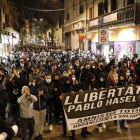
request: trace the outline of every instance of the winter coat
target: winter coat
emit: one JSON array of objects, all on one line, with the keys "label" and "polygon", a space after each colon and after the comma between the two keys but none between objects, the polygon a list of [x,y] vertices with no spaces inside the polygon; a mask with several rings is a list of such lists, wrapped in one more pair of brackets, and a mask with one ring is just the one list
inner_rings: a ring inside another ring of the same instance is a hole
[{"label": "winter coat", "polygon": [[[46,109],[47,107],[46,101],[50,100],[49,99],[49,95],[47,87],[43,86],[42,85],[39,89],[36,85],[34,86],[32,87],[30,91],[31,94],[35,96],[36,96],[37,100],[37,102],[34,102],[34,106],[33,109],[35,110],[39,110],[40,111]],[[39,97],[38,98],[39,91],[42,91],[43,89],[43,95],[42,95]],[[39,78],[38,76],[36,79],[37,82],[37,80],[41,80],[40,76]],[[34,83],[36,84],[36,82]]]},{"label": "winter coat", "polygon": [[6,107],[7,107],[8,97],[7,93],[3,90],[1,84],[0,87],[0,116],[5,119]]}]

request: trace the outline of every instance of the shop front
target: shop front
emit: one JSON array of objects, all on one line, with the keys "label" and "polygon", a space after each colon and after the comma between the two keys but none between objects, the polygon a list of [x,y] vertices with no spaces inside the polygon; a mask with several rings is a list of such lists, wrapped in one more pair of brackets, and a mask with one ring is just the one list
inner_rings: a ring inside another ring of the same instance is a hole
[{"label": "shop front", "polygon": [[65,46],[66,50],[68,48],[73,50],[81,48],[79,49],[84,50],[85,50],[85,41],[86,25],[86,21],[84,20],[80,20],[82,21],[72,23],[69,25],[65,25],[64,27],[64,31],[65,37],[64,35],[65,41]]},{"label": "shop front", "polygon": [[98,42],[98,33],[93,33],[92,39],[92,43],[91,48],[92,52],[105,55],[106,57],[106,58],[110,55],[115,54],[118,59],[123,58],[124,55],[128,55],[128,57],[132,58],[134,53],[138,53],[140,57],[140,26],[135,26],[133,27],[125,28],[121,28],[113,30],[109,30],[109,44],[107,45],[99,45]]}]

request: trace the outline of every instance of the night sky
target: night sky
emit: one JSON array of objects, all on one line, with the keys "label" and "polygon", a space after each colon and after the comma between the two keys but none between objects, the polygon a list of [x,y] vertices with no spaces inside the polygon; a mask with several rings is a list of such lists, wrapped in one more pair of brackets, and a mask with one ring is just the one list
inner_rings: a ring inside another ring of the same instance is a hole
[{"label": "night sky", "polygon": [[[24,0],[24,3],[25,7],[35,8],[36,9],[40,9],[40,2],[39,1],[41,0]],[[36,11],[25,9],[25,14],[30,15]]]}]

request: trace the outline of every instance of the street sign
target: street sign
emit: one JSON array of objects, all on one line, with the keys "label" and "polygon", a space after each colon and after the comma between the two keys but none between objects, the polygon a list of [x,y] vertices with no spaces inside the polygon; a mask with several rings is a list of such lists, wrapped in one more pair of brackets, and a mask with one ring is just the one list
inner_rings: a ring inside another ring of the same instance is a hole
[{"label": "street sign", "polygon": [[99,44],[107,45],[109,41],[109,33],[108,29],[99,29],[99,33],[98,40]]}]

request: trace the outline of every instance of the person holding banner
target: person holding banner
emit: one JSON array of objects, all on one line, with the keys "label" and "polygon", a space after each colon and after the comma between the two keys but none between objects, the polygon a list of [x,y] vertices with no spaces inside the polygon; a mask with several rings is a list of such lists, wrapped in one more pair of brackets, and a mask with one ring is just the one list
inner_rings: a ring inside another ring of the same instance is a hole
[{"label": "person holding banner", "polygon": [[[79,91],[80,92],[87,90],[96,90],[95,87],[95,76],[91,74],[88,74],[87,77],[86,81],[81,83],[81,85],[80,83],[78,89]],[[81,134],[83,138],[87,138],[87,135],[92,135],[92,133],[88,131],[87,132],[87,127],[83,127],[85,128],[82,128],[82,133]]]},{"label": "person holding banner", "polygon": [[[118,79],[119,79],[118,83],[117,83],[116,87],[120,86],[124,86],[128,83],[126,83],[126,79],[124,74],[120,74]],[[127,130],[127,128],[124,123],[125,123],[125,120],[122,120],[120,123],[120,127],[125,130]],[[117,120],[115,120],[114,123],[114,125],[117,125]]]},{"label": "person holding banner", "polygon": [[[74,91],[73,90],[72,83],[70,78],[66,77],[64,82],[63,93],[71,92],[73,94],[76,92]],[[67,137],[66,128],[66,121],[65,117],[64,112],[62,112],[63,118],[63,136],[66,137]],[[72,135],[71,140],[76,140],[75,135],[75,130],[73,130],[71,131]],[[60,99],[64,98],[62,97],[64,96],[60,95]]]},{"label": "person holding banner", "polygon": [[53,81],[54,85],[54,93],[53,91],[54,95],[53,97],[54,107],[54,113],[55,123],[56,125],[59,121],[59,116],[61,115],[62,109],[62,104],[60,99],[59,98],[60,94],[61,95],[63,88],[63,83],[60,79],[58,74],[55,74],[53,77],[54,83]]},{"label": "person holding banner", "polygon": [[[108,84],[105,78],[106,76],[106,74],[102,72],[101,72],[98,80],[96,81],[95,86],[96,89],[100,89],[103,90],[103,89],[108,87]],[[100,123],[99,125],[98,123],[98,132],[102,133],[100,132],[102,132],[102,128],[105,129],[106,129],[106,125],[104,123]]]}]

